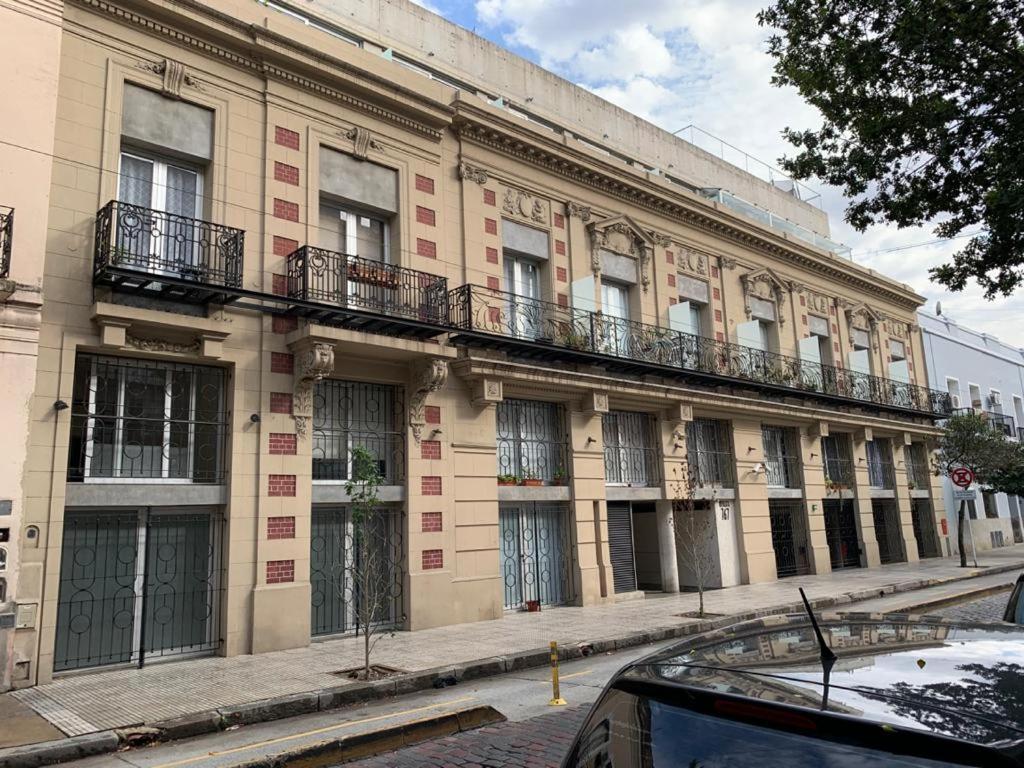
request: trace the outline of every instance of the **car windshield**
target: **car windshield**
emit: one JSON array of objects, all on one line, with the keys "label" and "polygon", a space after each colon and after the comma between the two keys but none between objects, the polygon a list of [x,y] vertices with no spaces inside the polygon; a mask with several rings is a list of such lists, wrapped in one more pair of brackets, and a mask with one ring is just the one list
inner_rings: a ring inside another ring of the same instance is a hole
[{"label": "car windshield", "polygon": [[566,763],[567,768],[628,768],[632,766],[656,768],[679,766],[706,768],[770,768],[776,766],[795,768],[933,768],[955,765],[944,761],[893,754],[887,751],[836,742],[705,715],[621,690],[611,689],[598,705]]}]

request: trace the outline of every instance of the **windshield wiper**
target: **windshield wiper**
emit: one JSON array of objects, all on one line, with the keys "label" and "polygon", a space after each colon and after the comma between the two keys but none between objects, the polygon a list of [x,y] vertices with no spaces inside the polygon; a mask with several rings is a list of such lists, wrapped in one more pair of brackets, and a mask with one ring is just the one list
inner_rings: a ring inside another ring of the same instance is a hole
[{"label": "windshield wiper", "polygon": [[803,588],[798,588],[801,597],[819,646],[820,653],[819,657],[823,672],[823,692],[821,710],[827,710],[831,670],[838,658],[829,646],[818,624]]}]

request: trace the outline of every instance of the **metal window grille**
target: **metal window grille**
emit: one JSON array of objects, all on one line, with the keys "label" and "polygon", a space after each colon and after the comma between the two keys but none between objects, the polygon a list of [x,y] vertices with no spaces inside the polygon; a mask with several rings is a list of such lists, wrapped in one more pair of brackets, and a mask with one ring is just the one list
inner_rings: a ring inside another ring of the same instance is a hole
[{"label": "metal window grille", "polygon": [[895,489],[895,477],[892,456],[891,444],[888,439],[879,438],[866,442],[869,484],[872,488],[885,489]]},{"label": "metal window grille", "polygon": [[861,567],[861,548],[854,499],[827,499],[822,502],[826,539],[829,551],[832,570]]},{"label": "metal window grille", "polygon": [[852,457],[852,449],[849,436],[841,433],[823,437],[821,443],[822,449],[824,473],[826,482],[832,485],[852,489],[855,483],[854,465]]},{"label": "metal window grille", "polygon": [[806,513],[803,502],[797,501],[769,500],[769,509],[772,540],[778,577],[810,574],[810,563],[808,543]]},{"label": "metal window grille", "polygon": [[687,423],[687,454],[690,474],[698,487],[715,486],[730,488],[735,484],[735,461],[732,447],[730,423],[722,420],[699,418]]},{"label": "metal window grille", "polygon": [[376,458],[378,471],[385,485],[399,485],[404,478],[405,456],[405,443],[403,390],[396,386],[328,379],[316,383],[314,391],[312,437],[313,479],[321,481],[347,481],[351,476],[353,450],[360,446]]},{"label": "metal window grille", "polygon": [[76,359],[72,408],[68,476],[70,482],[103,482],[130,481],[220,483],[224,481],[227,426],[225,370],[216,367],[81,354]]},{"label": "metal window grille", "polygon": [[906,445],[904,457],[908,480],[914,490],[927,490],[930,486],[930,476],[925,447],[919,444]]},{"label": "metal window grille", "polygon": [[8,207],[0,206],[0,279],[5,279],[9,277],[12,247],[13,237],[14,215],[14,209]]},{"label": "metal window grille", "polygon": [[661,452],[655,437],[657,433],[657,419],[651,415],[639,412],[611,411],[604,415],[602,422],[604,449],[605,479],[607,484],[638,486],[656,486],[661,481]]},{"label": "metal window grille", "polygon": [[570,510],[566,504],[527,502],[519,504],[501,504],[499,511],[501,546],[501,564],[504,587],[504,604],[507,609],[520,608],[528,602],[555,605],[570,602],[573,598],[573,554],[574,550]]},{"label": "metal window grille", "polygon": [[762,437],[768,487],[787,488],[801,488],[803,484],[799,451],[798,434],[795,429],[775,426],[762,426]]},{"label": "metal window grille", "polygon": [[563,406],[558,404],[531,400],[507,399],[499,403],[497,409],[497,446],[498,474],[548,481],[567,476],[567,437]]},{"label": "metal window grille", "polygon": [[928,499],[912,499],[911,504],[912,525],[917,545],[918,558],[924,558],[937,557],[941,556],[941,549],[935,525],[935,521],[931,503]]},{"label": "metal window grille", "polygon": [[894,500],[873,499],[872,504],[873,519],[876,539],[878,544],[880,563],[885,564],[906,561],[899,511]]}]

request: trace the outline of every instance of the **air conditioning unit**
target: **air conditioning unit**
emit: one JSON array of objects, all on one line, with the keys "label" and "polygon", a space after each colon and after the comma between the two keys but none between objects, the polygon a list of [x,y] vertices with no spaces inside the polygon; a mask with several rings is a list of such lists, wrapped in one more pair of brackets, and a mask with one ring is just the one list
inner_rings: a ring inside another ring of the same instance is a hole
[{"label": "air conditioning unit", "polygon": [[955,409],[959,409],[961,406],[961,397],[957,394],[951,394],[952,407]]},{"label": "air conditioning unit", "polygon": [[997,392],[991,392],[988,398],[990,408],[991,407],[1001,406],[1002,404],[1001,394]]}]

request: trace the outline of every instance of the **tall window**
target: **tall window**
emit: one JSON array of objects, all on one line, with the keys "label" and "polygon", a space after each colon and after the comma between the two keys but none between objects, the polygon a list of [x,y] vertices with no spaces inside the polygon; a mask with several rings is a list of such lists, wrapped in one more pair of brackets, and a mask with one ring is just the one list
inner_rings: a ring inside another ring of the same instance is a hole
[{"label": "tall window", "polygon": [[707,335],[708,317],[709,288],[707,283],[679,273],[676,278],[679,298],[677,304],[670,307],[669,313],[670,327],[674,330],[697,336]]},{"label": "tall window", "polygon": [[910,378],[909,373],[909,364],[907,358],[906,347],[904,342],[894,339],[889,339],[889,353],[890,357],[889,372],[889,378],[902,382],[909,382]]},{"label": "tall window", "polygon": [[869,485],[874,488],[885,489],[894,489],[894,478],[891,445],[888,439],[879,438],[866,442]]},{"label": "tall window", "polygon": [[850,370],[857,373],[872,374],[870,347],[870,336],[868,330],[857,328],[853,328],[851,334],[852,350],[849,355],[848,366]]},{"label": "tall window", "polygon": [[567,477],[567,439],[564,421],[564,409],[560,404],[529,400],[507,399],[498,404],[497,411],[497,454],[499,475],[509,475],[521,479],[532,479],[551,481]]},{"label": "tall window", "polygon": [[604,330],[606,351],[611,354],[624,355],[628,352],[629,330],[629,289],[626,285],[603,279],[601,283],[602,314],[605,320]]},{"label": "tall window", "polygon": [[72,408],[72,425],[69,458],[69,480],[90,482],[153,481],[210,483],[223,481],[224,442],[226,433],[225,370],[212,367],[79,354],[76,364]]},{"label": "tall window", "polygon": [[338,206],[327,203],[320,203],[320,244],[326,249],[377,262],[389,263],[389,224],[386,219],[350,208]]},{"label": "tall window", "polygon": [[802,487],[801,466],[799,455],[799,440],[797,431],[791,428],[764,425],[762,429],[762,436],[768,487],[797,488]]},{"label": "tall window", "polygon": [[854,470],[849,435],[842,433],[835,433],[822,438],[822,449],[825,479],[829,483],[852,488],[854,484]]},{"label": "tall window", "polygon": [[997,504],[995,494],[993,491],[983,490],[982,493],[983,504],[986,518],[994,519],[999,517]]},{"label": "tall window", "polygon": [[734,487],[734,460],[731,436],[731,426],[728,421],[713,419],[699,418],[687,423],[687,454],[689,469],[692,479],[699,487],[711,486]]},{"label": "tall window", "polygon": [[611,411],[602,418],[602,425],[605,459],[605,480],[607,484],[645,486],[657,483],[661,475],[659,468],[661,460],[660,452],[655,437],[656,421],[650,414],[635,412]]},{"label": "tall window", "polygon": [[508,299],[509,329],[517,338],[534,339],[541,335],[543,325],[542,306],[539,301],[541,293],[540,274],[540,266],[539,262],[521,255],[506,252],[504,259],[504,274],[506,290],[511,295]]},{"label": "tall window", "polygon": [[327,379],[317,382],[314,390],[312,439],[313,479],[320,481],[347,481],[352,475],[352,456],[355,448],[361,447],[376,458],[378,472],[386,484],[397,484],[403,477],[405,449],[401,390],[395,386]]}]

